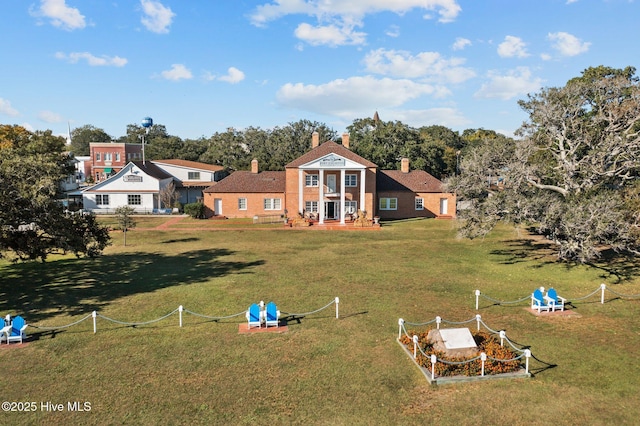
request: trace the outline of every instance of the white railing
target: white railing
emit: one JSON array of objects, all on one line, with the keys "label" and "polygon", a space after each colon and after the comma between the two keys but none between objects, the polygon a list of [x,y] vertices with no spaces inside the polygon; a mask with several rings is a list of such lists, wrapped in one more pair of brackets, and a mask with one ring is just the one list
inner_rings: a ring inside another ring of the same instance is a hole
[{"label": "white railing", "polygon": [[[54,331],[71,327],[81,323],[87,319],[92,318],[94,335],[97,331],[98,318],[114,323],[126,326],[133,326],[133,327],[146,325],[158,322],[164,320],[177,313],[179,317],[179,327],[183,328],[183,317],[184,313],[190,314],[202,318],[209,319],[215,322],[236,317],[246,315],[246,310],[226,316],[211,316],[193,312],[181,306],[168,313],[158,318],[141,322],[136,322],[124,321],[108,317],[95,311],[79,320],[66,325],[56,326],[48,326],[33,324],[29,324],[29,327],[47,331],[48,330]],[[335,318],[339,319],[339,298],[335,297],[331,302],[321,308],[309,312],[301,313],[293,313],[281,312],[289,316],[302,317],[311,315],[321,311],[335,304]]]},{"label": "white railing", "polygon": [[[487,360],[498,362],[512,362],[525,358],[525,375],[529,375],[529,360],[532,355],[530,349],[516,346],[506,335],[506,330],[496,331],[487,326],[482,320],[480,315],[476,315],[475,317],[465,321],[458,322],[443,320],[441,317],[437,316],[432,320],[420,323],[410,323],[401,318],[398,321],[399,328],[397,341],[402,345],[401,339],[403,334],[413,342],[413,359],[416,360],[419,353],[429,360],[431,380],[436,380],[435,368],[437,361],[449,365],[460,365],[470,363],[481,359],[481,370],[480,377],[485,377],[485,364]],[[488,356],[486,353],[482,352],[476,357],[462,361],[450,361],[445,359],[439,358],[434,354],[429,354],[425,353],[419,344],[419,339],[417,335],[409,335],[404,325],[415,326],[423,326],[432,324],[436,324],[437,329],[440,329],[440,324],[461,325],[472,323],[476,323],[477,330],[480,331],[481,325],[492,334],[498,335],[500,339],[500,345],[504,346],[505,341],[519,355],[510,359],[498,359]]]},{"label": "white railing", "polygon": [[[619,293],[607,287],[606,284],[602,283],[599,288],[584,296],[575,298],[567,298],[565,294],[561,295],[570,302],[585,300],[600,292],[600,303],[605,304],[605,292],[608,291],[613,294],[618,298],[623,299],[635,299],[640,298],[640,294],[632,295],[627,295]],[[494,305],[503,305],[518,304],[526,300],[531,300],[531,294],[519,299],[508,301],[499,300],[483,294],[479,290],[475,290],[475,307],[477,311],[479,308],[479,301],[480,297],[490,301]]]}]

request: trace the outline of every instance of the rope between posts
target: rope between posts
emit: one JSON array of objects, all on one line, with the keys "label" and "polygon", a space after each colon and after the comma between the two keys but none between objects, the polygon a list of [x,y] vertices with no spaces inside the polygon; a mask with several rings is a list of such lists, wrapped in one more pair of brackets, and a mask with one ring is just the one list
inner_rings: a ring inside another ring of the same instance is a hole
[{"label": "rope between posts", "polygon": [[305,316],[309,315],[314,314],[323,310],[335,303],[335,299],[323,307],[318,309],[317,310],[305,313],[294,313],[284,312],[283,310],[282,314],[293,316]]},{"label": "rope between posts", "polygon": [[453,361],[448,361],[443,359],[437,358],[437,362],[438,361],[445,364],[452,365],[461,365],[469,363],[477,360],[481,358],[481,356],[477,356],[473,358],[463,361],[457,361],[459,362]]},{"label": "rope between posts", "polygon": [[524,354],[524,350],[515,346],[505,335],[505,339],[510,346],[515,350],[519,352],[523,352]]},{"label": "rope between posts", "polygon": [[489,331],[494,334],[499,334],[499,331],[497,331],[492,329],[488,326],[486,324],[482,319],[479,319],[480,323]]},{"label": "rope between posts", "polygon": [[97,314],[97,316],[107,320],[118,324],[132,326],[136,326],[145,325],[153,323],[158,322],[172,315],[178,311],[178,309],[176,309],[171,312],[157,319],[152,320],[144,322],[126,322],[113,319],[105,316],[101,314]]},{"label": "rope between posts", "polygon": [[31,325],[31,324],[28,326],[33,327],[39,329],[54,330],[67,328],[76,325],[89,318],[93,315],[89,314],[88,315],[81,319],[73,323],[61,326],[49,327],[51,326],[43,326]]},{"label": "rope between posts", "polygon": [[640,294],[634,295],[626,295],[622,294],[610,289],[607,287],[606,289],[615,295],[620,297],[623,298],[636,298],[640,297]]},{"label": "rope between posts", "polygon": [[407,322],[403,323],[412,326],[423,326],[431,324],[437,321],[434,319],[427,322],[421,323],[415,323]]},{"label": "rope between posts", "polygon": [[472,319],[464,321],[459,322],[449,321],[443,319],[442,322],[447,324],[456,325],[461,325],[466,324],[471,322],[476,321],[476,318],[472,318]]},{"label": "rope between posts", "polygon": [[239,313],[226,316],[220,316],[218,317],[205,315],[193,312],[189,310],[185,309],[183,311],[192,315],[208,319],[217,320],[227,319],[237,317],[245,314],[246,312],[247,311],[243,311]]},{"label": "rope between posts", "polygon": [[570,300],[574,301],[577,301],[586,299],[600,292],[601,292],[601,288],[599,288],[597,289],[591,293],[585,296],[577,298],[573,298]]}]

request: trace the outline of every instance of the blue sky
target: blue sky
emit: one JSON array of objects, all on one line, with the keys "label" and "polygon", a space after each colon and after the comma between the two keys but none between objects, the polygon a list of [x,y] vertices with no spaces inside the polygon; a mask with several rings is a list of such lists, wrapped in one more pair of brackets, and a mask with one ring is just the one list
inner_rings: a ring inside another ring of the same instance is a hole
[{"label": "blue sky", "polygon": [[618,68],[640,65],[640,8],[635,0],[161,0],[38,0],[26,1],[0,0],[0,57],[0,124],[20,124],[31,130],[49,130],[66,135],[67,129],[89,124],[103,129],[115,138],[125,134],[127,124],[139,124],[146,115],[166,127],[168,133],[185,139],[203,137],[232,128],[260,127],[267,129],[304,119],[325,123],[341,134],[356,118],[372,117],[376,110],[384,121],[397,120],[414,127],[440,125],[459,131],[469,128],[491,129],[510,135],[527,118],[516,102],[543,87],[561,86],[590,66],[604,65]]}]

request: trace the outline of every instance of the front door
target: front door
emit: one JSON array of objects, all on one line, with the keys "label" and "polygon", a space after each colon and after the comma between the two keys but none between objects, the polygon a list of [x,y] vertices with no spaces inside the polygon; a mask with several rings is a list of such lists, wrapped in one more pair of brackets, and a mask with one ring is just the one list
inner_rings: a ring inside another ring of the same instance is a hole
[{"label": "front door", "polygon": [[338,207],[339,202],[330,201],[326,201],[328,202],[325,202],[325,219],[337,219],[339,210]]},{"label": "front door", "polygon": [[440,201],[440,213],[441,215],[445,215],[448,214],[448,199],[446,198],[441,198]]},{"label": "front door", "polygon": [[215,199],[214,200],[214,214],[217,215],[222,215],[222,199],[217,198]]}]

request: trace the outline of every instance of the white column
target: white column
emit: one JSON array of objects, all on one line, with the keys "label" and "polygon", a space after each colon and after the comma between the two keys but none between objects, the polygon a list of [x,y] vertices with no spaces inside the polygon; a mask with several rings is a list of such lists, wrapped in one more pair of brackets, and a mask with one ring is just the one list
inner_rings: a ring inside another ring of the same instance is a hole
[{"label": "white column", "polygon": [[[358,209],[365,210],[365,183],[366,169],[362,169],[360,173],[360,200],[359,204]],[[368,212],[369,216],[369,217],[373,217],[373,212]]]},{"label": "white column", "polygon": [[324,224],[324,170],[320,168],[319,173],[319,189],[318,208],[319,222],[320,224]]},{"label": "white column", "polygon": [[303,192],[304,188],[304,176],[303,170],[299,169],[298,175],[299,173],[298,189],[299,193],[298,200],[299,209],[299,213],[302,213],[304,206]]},{"label": "white column", "polygon": [[340,175],[340,207],[339,205],[340,211],[340,223],[343,224],[345,223],[345,170],[341,168]]}]

